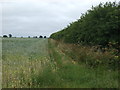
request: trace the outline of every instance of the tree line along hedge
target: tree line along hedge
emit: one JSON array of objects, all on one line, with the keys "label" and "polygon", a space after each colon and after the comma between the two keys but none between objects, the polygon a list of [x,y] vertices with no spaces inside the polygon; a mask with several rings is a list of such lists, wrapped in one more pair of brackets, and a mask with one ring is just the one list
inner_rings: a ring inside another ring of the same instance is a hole
[{"label": "tree line along hedge", "polygon": [[61,40],[68,43],[74,43],[78,44],[80,43],[86,45],[100,45],[104,46],[108,45],[109,41],[111,43],[120,44],[120,37],[119,39],[120,33],[120,24],[119,26],[120,20],[120,2],[106,2],[105,4],[101,3],[97,6],[93,7],[84,14],[76,21],[72,23],[70,23],[67,27],[60,31],[52,34],[50,37],[50,38],[58,40]]}]

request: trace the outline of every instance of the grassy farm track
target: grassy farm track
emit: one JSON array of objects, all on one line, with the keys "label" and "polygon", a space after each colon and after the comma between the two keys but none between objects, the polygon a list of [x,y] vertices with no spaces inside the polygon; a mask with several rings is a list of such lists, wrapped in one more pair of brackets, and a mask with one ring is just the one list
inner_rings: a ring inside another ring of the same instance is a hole
[{"label": "grassy farm track", "polygon": [[3,88],[59,88],[57,87],[62,88],[60,87],[67,88],[108,88],[106,87],[111,88],[111,87],[116,88],[118,87],[118,72],[116,71],[110,71],[106,70],[103,68],[99,68],[93,69],[89,68],[85,65],[77,62],[73,59],[71,58],[63,52],[63,45],[53,40],[49,39],[41,39],[13,38],[4,38],[2,41],[2,57],[3,61],[2,68],[3,81],[2,84]]}]

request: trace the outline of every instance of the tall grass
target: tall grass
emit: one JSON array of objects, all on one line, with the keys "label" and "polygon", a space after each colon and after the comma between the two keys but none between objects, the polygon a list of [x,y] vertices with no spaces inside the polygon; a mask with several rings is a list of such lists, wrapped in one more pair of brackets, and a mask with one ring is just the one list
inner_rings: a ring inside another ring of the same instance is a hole
[{"label": "tall grass", "polygon": [[2,87],[2,38],[0,36],[0,90]]},{"label": "tall grass", "polygon": [[[3,54],[2,53],[3,63],[3,88],[59,88],[109,88],[117,88],[119,84],[118,81],[118,71],[111,70],[101,66],[99,67],[93,68],[89,68],[88,64],[81,62],[82,58],[79,58],[82,53],[88,52],[89,54],[89,48],[77,48],[76,45],[69,44],[66,44],[49,39],[23,39],[25,38],[20,39],[16,38],[17,39],[10,38],[12,39],[3,39],[3,48],[2,46]],[[88,57],[85,56],[88,54],[84,54],[86,55],[82,55],[83,59]],[[91,54],[98,55],[96,54],[91,52]],[[77,55],[79,56],[77,58],[76,54]],[[80,56],[79,52],[81,52]],[[76,50],[76,52],[73,51]]]},{"label": "tall grass", "polygon": [[89,66],[94,68],[95,67],[103,66],[109,69],[116,70],[120,70],[120,65],[119,67],[120,61],[120,54],[117,49],[113,48],[98,48],[98,46],[87,46],[72,44],[66,44],[62,42],[60,43],[59,44],[59,45],[63,53],[64,53],[76,61],[81,63],[82,62]]},{"label": "tall grass", "polygon": [[[109,66],[106,67],[105,64],[108,62],[103,63],[103,66],[102,63],[97,67],[95,65],[99,65],[95,63],[94,67],[92,64],[92,69],[89,62],[93,61],[91,60],[96,60],[99,56],[100,60],[104,59],[109,59],[110,54],[111,55],[109,52],[105,52],[105,54],[100,53],[99,51],[95,52],[94,53],[93,48],[87,47],[78,46],[71,44],[67,44],[60,42],[52,40],[50,40],[52,53],[54,58],[54,61],[56,61],[58,67],[57,72],[59,76],[60,80],[61,81],[63,85],[62,87],[69,87],[76,88],[74,87],[91,88],[117,88],[119,85],[119,74],[118,70],[114,71],[114,70],[110,68],[112,67],[108,68]],[[87,59],[92,61],[81,61]],[[92,63],[94,64],[94,62]],[[109,54],[106,54],[107,53]]]},{"label": "tall grass", "polygon": [[[2,51],[3,66],[2,64],[3,72],[3,82],[2,84],[3,88],[20,88],[25,87],[30,88],[28,87],[33,87],[34,83],[32,83],[32,77],[33,77],[41,73],[42,72],[45,65],[48,61],[48,57],[47,43],[47,39],[24,39],[15,38],[17,39],[11,38],[12,39],[8,38],[10,39],[3,39],[2,43],[3,45],[2,49],[3,53]],[[35,86],[36,88],[36,85]]]}]

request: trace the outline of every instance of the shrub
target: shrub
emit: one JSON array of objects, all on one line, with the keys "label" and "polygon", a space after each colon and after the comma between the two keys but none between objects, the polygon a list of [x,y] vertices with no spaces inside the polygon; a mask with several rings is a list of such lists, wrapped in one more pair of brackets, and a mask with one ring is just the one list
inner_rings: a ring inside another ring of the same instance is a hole
[{"label": "shrub", "polygon": [[117,64],[120,64],[120,56],[118,53],[117,55],[115,54],[117,50],[112,48],[108,49],[109,48],[105,48],[105,51],[103,52],[99,49],[95,49],[98,47],[96,46],[86,46],[74,44],[67,44],[60,42],[59,44],[61,51],[70,57],[75,61],[81,63],[81,62],[86,64],[88,66],[93,68],[101,66],[103,66],[109,69],[116,70],[120,69],[120,66]]},{"label": "shrub", "polygon": [[[117,44],[120,45],[120,41],[119,37],[120,33],[120,24],[119,26],[120,20],[120,12],[119,7],[120,9],[120,3],[112,2],[114,3],[108,2],[107,2],[104,4],[100,3],[98,6],[94,7],[92,7],[92,9],[87,11],[87,12],[80,17],[80,19],[72,23],[62,30],[53,34],[49,37],[57,40],[61,40],[68,43],[80,43],[84,45],[102,45],[103,47],[107,46],[109,42],[119,43]],[[120,51],[120,47],[118,47],[119,52]]]}]

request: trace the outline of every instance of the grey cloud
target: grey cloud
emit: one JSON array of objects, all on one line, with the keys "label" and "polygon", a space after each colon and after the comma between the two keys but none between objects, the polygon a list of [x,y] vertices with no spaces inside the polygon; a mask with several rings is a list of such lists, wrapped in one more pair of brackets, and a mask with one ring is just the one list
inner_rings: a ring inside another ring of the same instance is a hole
[{"label": "grey cloud", "polygon": [[[68,25],[70,23],[80,18],[81,13],[87,12],[85,11],[89,9],[90,9],[91,5],[96,5],[101,1],[99,0],[85,0],[83,1],[79,0],[73,1],[75,0],[60,0],[62,1],[54,0],[44,0],[46,1],[40,0],[39,1],[33,0],[25,0],[23,1],[15,0],[11,2],[6,2],[2,3],[2,9],[3,13],[1,14],[0,15],[2,15],[2,22],[3,30],[2,28],[3,34],[7,34],[11,33],[16,36],[25,36],[32,35],[30,36],[39,35],[45,35],[49,36],[52,33],[62,29]],[[110,0],[112,1],[114,0]]]}]

